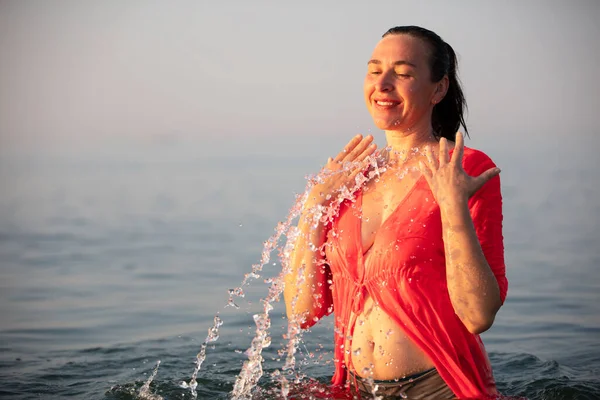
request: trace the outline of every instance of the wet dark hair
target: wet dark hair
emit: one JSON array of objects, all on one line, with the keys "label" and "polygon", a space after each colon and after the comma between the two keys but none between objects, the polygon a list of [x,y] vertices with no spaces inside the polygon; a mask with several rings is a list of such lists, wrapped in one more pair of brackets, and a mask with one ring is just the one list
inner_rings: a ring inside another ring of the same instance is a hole
[{"label": "wet dark hair", "polygon": [[398,34],[405,34],[422,40],[428,44],[431,51],[429,63],[432,82],[439,82],[446,75],[448,75],[449,83],[448,91],[445,96],[439,103],[434,106],[432,116],[432,125],[436,138],[444,137],[454,142],[456,133],[462,124],[466,136],[468,136],[468,130],[465,123],[464,116],[464,110],[466,110],[467,106],[460,82],[457,75],[457,62],[456,55],[452,47],[434,32],[418,26],[398,26],[390,29],[384,33],[382,37]]}]

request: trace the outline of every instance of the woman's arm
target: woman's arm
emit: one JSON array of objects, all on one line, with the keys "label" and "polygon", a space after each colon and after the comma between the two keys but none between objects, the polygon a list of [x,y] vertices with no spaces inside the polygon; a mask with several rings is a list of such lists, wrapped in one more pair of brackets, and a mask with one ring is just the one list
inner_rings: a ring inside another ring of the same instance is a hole
[{"label": "woman's arm", "polygon": [[330,272],[325,262],[323,248],[326,238],[326,228],[322,221],[314,222],[313,212],[320,207],[328,207],[333,201],[336,195],[343,186],[349,188],[354,184],[356,175],[362,171],[362,162],[376,150],[376,145],[372,143],[373,139],[371,135],[364,137],[357,134],[334,159],[330,158],[326,165],[318,183],[312,187],[305,204],[298,225],[297,236],[293,240],[288,269],[284,279],[285,284],[284,293],[287,314],[289,321],[298,321],[303,329],[310,327],[319,319],[328,313],[332,303],[330,286],[327,282],[330,278]]},{"label": "woman's arm", "polygon": [[311,207],[306,207],[302,214],[298,226],[298,234],[294,240],[289,262],[289,269],[285,277],[284,297],[288,319],[299,322],[302,330],[311,326],[322,317],[327,314],[332,302],[330,289],[327,281],[330,275],[326,265],[322,250],[325,241],[326,229],[321,221],[314,227],[311,212]]},{"label": "woman's arm", "polygon": [[462,202],[441,207],[443,232],[446,260],[446,271],[448,290],[455,312],[470,332],[478,334],[490,328],[493,323],[496,314],[502,304],[498,282],[485,256],[479,241],[467,203]]},{"label": "woman's arm", "polygon": [[[448,155],[447,142],[445,138],[440,140],[439,161],[435,159],[431,150],[428,150],[428,165],[421,167],[439,206],[441,213],[446,262],[446,269],[448,292],[456,313],[470,332],[478,334],[488,329],[492,324],[506,294],[502,236],[502,203],[500,193],[499,169],[494,166],[491,160],[480,167],[486,168],[479,176],[468,176],[462,167],[464,145],[462,135],[458,133],[456,139],[455,149],[451,159]],[[498,284],[502,280],[502,287]]]}]

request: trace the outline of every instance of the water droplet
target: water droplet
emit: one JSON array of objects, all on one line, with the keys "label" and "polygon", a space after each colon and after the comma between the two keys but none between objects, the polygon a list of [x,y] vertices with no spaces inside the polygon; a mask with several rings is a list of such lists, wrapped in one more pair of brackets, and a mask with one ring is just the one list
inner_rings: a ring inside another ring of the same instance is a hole
[{"label": "water droplet", "polygon": [[353,351],[353,355],[355,356],[359,356],[361,353],[361,348],[357,348],[357,349]]},{"label": "water droplet", "polygon": [[284,399],[288,396],[290,388],[289,387],[289,383],[285,377],[283,375],[281,378],[281,392]]},{"label": "water droplet", "polygon": [[270,347],[271,343],[271,337],[268,337],[268,336],[263,340],[262,347],[265,348]]}]

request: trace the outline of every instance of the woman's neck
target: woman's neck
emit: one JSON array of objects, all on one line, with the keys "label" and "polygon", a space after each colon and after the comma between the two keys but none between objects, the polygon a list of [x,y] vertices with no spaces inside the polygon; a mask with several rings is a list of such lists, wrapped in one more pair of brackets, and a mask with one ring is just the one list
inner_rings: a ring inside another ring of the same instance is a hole
[{"label": "woman's neck", "polygon": [[425,146],[439,143],[433,134],[430,126],[428,129],[401,131],[385,131],[389,153],[387,157],[389,161],[404,162],[416,154],[423,153]]}]

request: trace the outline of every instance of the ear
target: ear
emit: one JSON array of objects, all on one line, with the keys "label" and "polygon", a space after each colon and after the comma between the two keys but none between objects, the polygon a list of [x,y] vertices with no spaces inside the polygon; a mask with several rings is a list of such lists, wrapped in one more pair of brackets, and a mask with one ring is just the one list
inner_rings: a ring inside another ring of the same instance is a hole
[{"label": "ear", "polygon": [[445,76],[436,84],[436,88],[432,98],[432,103],[435,105],[441,102],[445,96],[448,90],[449,86],[449,79],[447,75],[443,75]]}]

